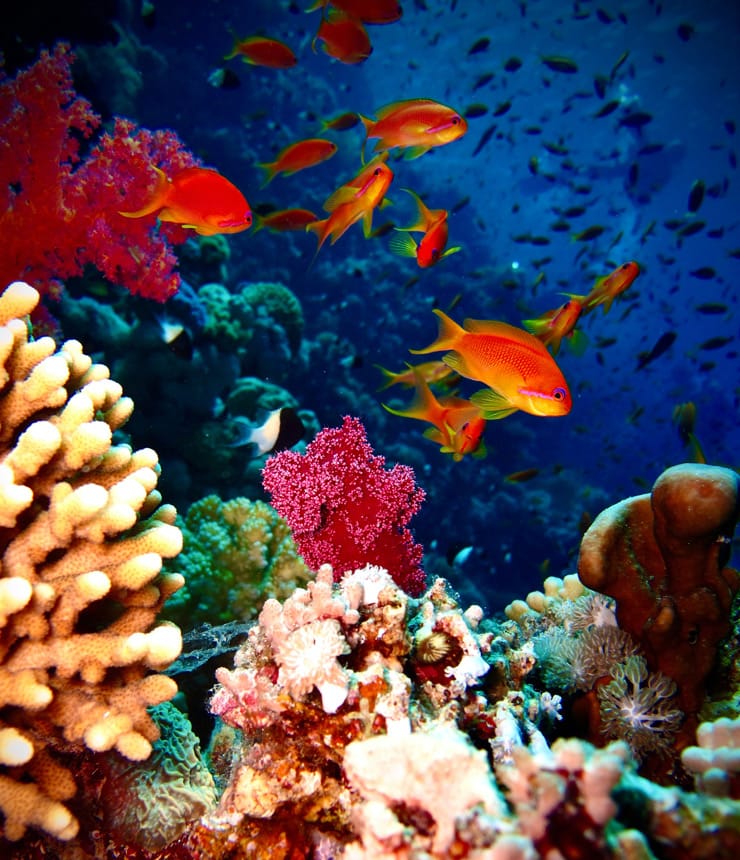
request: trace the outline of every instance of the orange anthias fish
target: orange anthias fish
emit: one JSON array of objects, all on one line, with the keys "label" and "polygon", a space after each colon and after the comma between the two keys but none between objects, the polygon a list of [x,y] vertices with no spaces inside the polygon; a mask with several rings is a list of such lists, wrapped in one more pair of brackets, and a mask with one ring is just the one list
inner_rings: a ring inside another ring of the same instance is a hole
[{"label": "orange anthias fish", "polygon": [[337,152],[337,145],[331,141],[321,138],[311,138],[296,142],[282,149],[274,161],[258,164],[265,172],[265,180],[262,186],[263,188],[279,174],[288,176],[307,168],[314,166],[331,158]]},{"label": "orange anthias fish", "polygon": [[201,235],[212,235],[226,233],[235,233],[248,229],[252,223],[252,212],[246,199],[237,187],[215,170],[201,167],[185,168],[170,178],[161,170],[154,166],[157,176],[157,184],[148,201],[139,210],[119,212],[125,217],[136,218],[156,213],[161,221],[172,222],[193,230]]},{"label": "orange anthias fish", "polygon": [[324,209],[331,214],[328,218],[310,223],[306,228],[316,234],[319,241],[317,253],[330,235],[332,245],[350,226],[362,219],[364,236],[368,236],[372,228],[372,218],[374,209],[382,204],[386,192],[393,178],[393,173],[384,162],[384,156],[379,156],[363,168],[359,174],[332,194],[324,204]]},{"label": "orange anthias fish", "polygon": [[583,306],[583,313],[588,313],[599,305],[603,305],[605,313],[609,310],[615,298],[629,288],[640,272],[639,265],[633,260],[621,265],[608,275],[598,278],[588,295],[584,296],[571,294],[567,294],[570,298],[581,302]]},{"label": "orange anthias fish", "polygon": [[518,409],[542,417],[561,416],[569,413],[572,405],[571,395],[562,373],[543,343],[532,334],[503,322],[466,319],[463,328],[439,309],[433,310],[440,320],[438,338],[425,349],[409,350],[416,355],[451,349],[442,360],[464,377],[483,382],[489,389],[476,392],[471,398],[471,402],[480,407],[484,418],[493,420],[504,418]]},{"label": "orange anthias fish", "polygon": [[[446,209],[429,210],[418,195],[410,189],[403,189],[413,196],[418,209],[418,220],[408,227],[395,229],[407,235],[395,236],[390,240],[390,249],[401,256],[415,257],[420,268],[427,268],[438,263],[442,258],[460,251],[459,245],[445,250],[448,239],[448,213]],[[407,232],[419,232],[424,234],[422,238],[418,244]]]},{"label": "orange anthias fish", "polygon": [[255,232],[263,228],[276,232],[283,232],[304,230],[308,224],[315,221],[317,216],[314,212],[301,208],[290,208],[270,212],[263,215],[255,214]]},{"label": "orange anthias fish", "polygon": [[398,410],[382,404],[385,409],[392,414],[424,421],[434,425],[423,433],[425,437],[440,445],[442,453],[450,453],[455,461],[460,461],[467,453],[477,457],[485,457],[486,451],[482,437],[486,423],[479,407],[467,400],[454,396],[447,396],[438,401],[422,376],[417,372],[415,376],[416,395],[409,408]]},{"label": "orange anthias fish", "polygon": [[449,143],[463,136],[467,130],[466,120],[453,109],[433,100],[427,99],[411,99],[391,103],[377,111],[377,119],[373,120],[361,115],[361,119],[365,127],[367,139],[378,139],[373,151],[379,152],[398,147],[406,148],[406,157],[413,158],[420,156],[432,148]]},{"label": "orange anthias fish", "polygon": [[285,44],[278,40],[266,37],[254,35],[243,39],[235,38],[233,47],[230,53],[225,55],[224,59],[229,59],[239,56],[248,64],[280,69],[288,68],[296,65],[297,59],[292,50]]},{"label": "orange anthias fish", "polygon": [[357,64],[367,59],[373,51],[369,37],[362,21],[358,18],[331,7],[325,17],[323,17],[311,47],[316,50],[315,45],[317,40],[323,42],[324,51],[332,57],[346,64]]},{"label": "orange anthias fish", "polygon": [[457,374],[446,364],[440,360],[420,363],[414,366],[406,362],[406,371],[394,372],[380,366],[376,365],[385,378],[385,383],[377,390],[383,390],[397,384],[407,387],[414,387],[416,383],[416,376],[420,376],[427,384],[443,384],[448,382],[453,378],[458,379]]},{"label": "orange anthias fish", "polygon": [[309,12],[319,8],[325,9],[327,6],[331,6],[368,24],[383,24],[392,23],[399,20],[402,15],[402,9],[397,0],[318,0],[306,11]]},{"label": "orange anthias fish", "polygon": [[558,308],[548,311],[539,317],[533,319],[523,320],[522,324],[526,330],[532,333],[546,346],[550,347],[553,355],[557,355],[563,338],[568,338],[570,345],[578,355],[582,352],[586,344],[586,339],[582,332],[576,330],[576,325],[581,315],[583,308],[582,303],[572,298]]}]

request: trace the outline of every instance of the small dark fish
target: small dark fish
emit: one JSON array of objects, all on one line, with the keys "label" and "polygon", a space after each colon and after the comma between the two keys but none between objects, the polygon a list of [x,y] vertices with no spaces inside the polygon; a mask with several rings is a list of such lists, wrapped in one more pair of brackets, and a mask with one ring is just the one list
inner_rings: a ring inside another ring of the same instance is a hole
[{"label": "small dark fish", "polygon": [[327,120],[322,123],[323,128],[338,131],[343,131],[348,130],[356,126],[360,121],[360,115],[352,111],[347,111],[336,116],[331,119]]},{"label": "small dark fish", "polygon": [[596,11],[596,15],[598,19],[601,23],[608,24],[613,23],[614,18],[609,15],[604,9],[598,8]]},{"label": "small dark fish", "polygon": [[580,206],[571,206],[560,213],[567,218],[573,218],[578,217],[582,215],[587,211],[586,207]]},{"label": "small dark fish", "polygon": [[537,246],[545,246],[550,244],[550,239],[545,236],[531,236],[529,240],[530,244]]},{"label": "small dark fish", "polygon": [[495,108],[493,112],[493,116],[498,117],[503,115],[507,113],[511,108],[512,104],[510,100],[508,100],[501,103]]},{"label": "small dark fish", "polygon": [[470,202],[470,196],[465,196],[459,200],[454,204],[450,210],[450,214],[456,214],[466,207]]},{"label": "small dark fish", "polygon": [[482,135],[472,154],[474,158],[477,155],[489,141],[493,135],[496,129],[497,125],[495,123],[485,130]]},{"label": "small dark fish", "polygon": [[620,103],[618,100],[611,100],[605,104],[594,114],[594,118],[599,118],[604,117],[612,113],[619,107]]},{"label": "small dark fish", "polygon": [[567,155],[569,152],[568,148],[561,143],[549,142],[545,141],[542,145],[546,150],[552,154],[562,156]]},{"label": "small dark fish", "polygon": [[483,52],[487,50],[490,44],[490,38],[486,37],[480,37],[471,47],[468,51],[468,55],[471,55]]},{"label": "small dark fish", "polygon": [[705,221],[696,220],[688,223],[684,226],[677,230],[677,234],[684,238],[695,234],[703,230],[706,225]]},{"label": "small dark fish", "polygon": [[519,234],[511,237],[515,243],[520,244],[529,243],[531,239],[531,233],[525,233],[523,234]]},{"label": "small dark fish", "polygon": [[529,171],[533,176],[538,174],[539,170],[539,161],[537,157],[533,155],[530,158],[528,162],[528,167]]},{"label": "small dark fish", "polygon": [[718,336],[708,339],[699,345],[699,349],[708,350],[714,350],[719,349],[734,341],[736,339],[731,336]]},{"label": "small dark fish", "polygon": [[619,70],[629,57],[629,51],[624,51],[620,56],[615,63],[610,72],[609,81],[613,81],[617,71]]},{"label": "small dark fish", "polygon": [[576,62],[567,57],[550,55],[548,56],[541,56],[541,62],[553,71],[562,73],[571,74],[575,73],[579,70]]},{"label": "small dark fish", "polygon": [[524,133],[528,135],[538,135],[542,133],[542,128],[538,126],[528,126],[524,129]]},{"label": "small dark fish", "polygon": [[619,120],[619,126],[622,126],[632,128],[641,128],[653,120],[653,118],[651,114],[641,111],[635,111],[637,112],[628,113]]},{"label": "small dark fish", "polygon": [[603,75],[597,74],[594,79],[594,89],[597,96],[601,99],[605,98],[606,88],[609,82],[607,78]]},{"label": "small dark fish", "polygon": [[639,166],[637,162],[633,162],[630,166],[628,173],[628,186],[632,187],[636,185],[639,177]]},{"label": "small dark fish", "polygon": [[574,241],[589,241],[598,237],[604,233],[605,227],[598,225],[593,225],[576,234],[572,237]]},{"label": "small dark fish", "polygon": [[596,347],[600,349],[608,347],[617,343],[617,337],[598,337],[595,342]]},{"label": "small dark fish", "polygon": [[690,275],[697,278],[701,280],[711,280],[716,276],[716,272],[714,268],[710,266],[704,266],[688,272]]},{"label": "small dark fish", "polygon": [[638,156],[645,156],[655,154],[662,151],[664,149],[664,145],[660,143],[651,143],[645,145],[638,150]]},{"label": "small dark fish", "polygon": [[705,183],[701,180],[696,180],[691,187],[688,199],[688,211],[692,213],[697,212],[701,205],[705,194]]},{"label": "small dark fish", "polygon": [[512,56],[505,62],[503,67],[505,71],[510,72],[514,72],[518,70],[522,65],[522,61],[516,56]]},{"label": "small dark fish", "polygon": [[724,127],[728,134],[734,135],[736,130],[736,125],[734,121],[730,119],[724,122]]},{"label": "small dark fish", "polygon": [[700,313],[708,315],[720,315],[726,313],[729,309],[727,305],[720,303],[708,302],[696,306],[695,310]]},{"label": "small dark fish", "polygon": [[540,470],[539,468],[534,467],[517,471],[510,473],[504,477],[504,481],[511,483],[520,483],[528,481],[534,478],[539,474]]},{"label": "small dark fish", "polygon": [[659,339],[649,351],[639,353],[636,370],[643,368],[662,355],[669,349],[676,339],[677,335],[672,331],[668,331],[661,335]]},{"label": "small dark fish", "polygon": [[491,73],[485,73],[478,77],[474,83],[472,90],[474,92],[481,88],[493,80],[495,74]]},{"label": "small dark fish", "polygon": [[687,22],[681,22],[677,28],[677,35],[683,42],[687,42],[693,36],[695,32],[695,28],[691,23]]},{"label": "small dark fish", "polygon": [[465,118],[471,119],[480,117],[486,115],[488,112],[488,107],[481,103],[474,103],[467,107],[464,113]]},{"label": "small dark fish", "polygon": [[728,251],[728,256],[729,256],[734,259],[740,259],[740,248],[736,249],[732,249]]},{"label": "small dark fish", "polygon": [[568,232],[570,229],[570,223],[563,219],[559,219],[549,225],[549,229],[555,232]]}]

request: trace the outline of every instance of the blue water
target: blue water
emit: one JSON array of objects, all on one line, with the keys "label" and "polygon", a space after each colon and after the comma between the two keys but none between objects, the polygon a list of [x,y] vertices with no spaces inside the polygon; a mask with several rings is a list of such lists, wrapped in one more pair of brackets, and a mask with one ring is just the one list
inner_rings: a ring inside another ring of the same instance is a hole
[{"label": "blue water", "polygon": [[[378,107],[401,98],[432,97],[463,111],[474,102],[486,105],[487,115],[469,120],[468,135],[415,161],[390,161],[397,176],[387,195],[395,203],[375,218],[408,225],[414,209],[399,187],[412,187],[431,207],[451,209],[467,196],[470,202],[450,217],[450,242],[463,250],[426,272],[388,251],[388,236],[367,241],[355,226],[331,248],[327,243],[309,269],[316,243],[313,235],[248,233],[231,236],[230,287],[242,280],[285,282],[300,299],[306,316],[305,340],[325,344],[310,351],[310,363],[280,382],[325,425],[336,425],[347,412],[362,418],[376,452],[413,466],[429,497],[412,525],[428,552],[428,569],[447,573],[457,587],[492,609],[540,584],[543,569],[556,574],[574,570],[581,519],[626,496],[646,491],[663,469],[689,457],[671,417],[676,404],[692,400],[697,406],[696,434],[710,463],[739,467],[737,301],[740,196],[735,157],[740,146],[737,44],[740,33],[740,6],[722,1],[603,3],[404,0],[401,22],[369,28],[374,50],[366,63],[348,67],[310,49],[320,13],[305,14],[284,0],[187,4],[157,0],[154,27],[147,27],[135,12],[124,24],[131,35],[113,52],[134,74],[128,82],[93,62],[82,90],[103,114],[124,113],[148,128],[174,128],[190,149],[237,184],[253,205],[320,207],[329,193],[359,170],[360,129],[330,135],[341,147],[333,160],[261,189],[257,165],[294,140],[319,134],[319,120],[351,109],[371,116]],[[562,303],[561,292],[587,293],[595,278],[634,258],[643,273],[606,315],[599,309],[582,322],[590,345],[581,357],[564,346],[557,358],[573,392],[573,410],[566,418],[544,419],[518,413],[487,427],[488,458],[454,463],[421,436],[422,424],[385,414],[376,390],[382,380],[374,364],[401,369],[410,348],[429,344],[437,328],[431,309],[461,297],[451,316],[503,320],[516,325]],[[231,29],[244,36],[260,31],[290,44],[299,56],[298,66],[281,72],[221,59],[232,45]],[[667,352],[638,372],[636,359],[668,331],[678,335]],[[226,66],[236,72],[242,85],[228,91],[208,85],[212,70]],[[465,543],[475,548],[462,569],[450,570],[441,558]],[[549,229],[560,212],[576,205],[586,208],[565,233]],[[549,70],[540,58],[551,55],[567,56],[579,66],[574,75]],[[701,178],[709,191],[696,215],[686,215],[689,190]],[[706,222],[702,230],[684,238],[665,224],[673,219]],[[505,474],[534,466],[541,472],[528,484],[505,483]],[[593,242],[572,241],[571,235],[594,224],[606,228]],[[625,51],[628,55],[599,98],[593,80],[609,74]],[[624,116],[640,111],[652,117],[641,129],[621,124]],[[728,310],[711,316],[695,308],[708,302],[725,304]],[[516,242],[522,233],[548,237],[546,246]],[[593,116],[611,99],[621,103],[608,117]],[[469,55],[468,50],[482,35],[491,39],[486,49]],[[701,348],[711,337],[730,339],[718,349]],[[509,73],[502,66],[515,55],[522,67]],[[691,274],[704,266],[716,272],[706,280]],[[495,123],[490,140],[475,154],[483,134]],[[473,91],[477,79],[492,72],[491,82]],[[491,114],[507,101],[512,106],[496,118]],[[544,144],[557,144],[562,154],[548,152]]]}]

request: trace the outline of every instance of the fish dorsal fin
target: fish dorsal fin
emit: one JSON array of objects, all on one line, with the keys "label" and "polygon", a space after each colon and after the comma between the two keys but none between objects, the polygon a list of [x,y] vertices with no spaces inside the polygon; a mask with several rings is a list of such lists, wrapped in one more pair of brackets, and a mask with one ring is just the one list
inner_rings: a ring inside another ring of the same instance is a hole
[{"label": "fish dorsal fin", "polygon": [[481,409],[483,417],[488,420],[498,420],[506,417],[518,409],[512,406],[510,402],[507,398],[491,389],[487,388],[478,391],[473,394],[469,400]]},{"label": "fish dorsal fin", "polygon": [[515,333],[519,333],[522,331],[507,323],[493,320],[478,320],[467,318],[463,322],[463,328],[467,331],[472,333],[491,334],[502,336],[510,336]]},{"label": "fish dorsal fin", "polygon": [[429,104],[437,104],[431,99],[407,99],[396,101],[382,107],[376,111],[376,116],[378,120],[384,119],[406,106],[410,107],[413,106],[418,107]]}]

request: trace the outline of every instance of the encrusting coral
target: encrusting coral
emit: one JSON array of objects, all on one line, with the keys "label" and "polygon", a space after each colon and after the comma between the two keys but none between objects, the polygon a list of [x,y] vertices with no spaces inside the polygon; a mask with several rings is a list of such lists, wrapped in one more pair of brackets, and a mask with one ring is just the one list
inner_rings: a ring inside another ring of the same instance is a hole
[{"label": "encrusting coral", "polygon": [[40,294],[28,284],[14,282],[0,295],[0,731],[0,807],[4,820],[0,836],[17,841],[31,825],[67,841],[76,835],[78,822],[64,803],[74,796],[77,783],[66,754],[114,750],[132,761],[146,760],[159,733],[146,708],[170,699],[178,689],[173,679],[156,672],[168,666],[181,651],[181,633],[174,624],[154,624],[165,599],[183,584],[180,574],[161,574],[162,559],[179,553],[182,541],[172,506],[160,505],[157,454],[149,448],[134,452],[126,445],[112,445],[112,434],[129,418],[133,405],[103,365],[95,364],[76,341],[66,341],[58,350],[52,338],[30,339],[26,316],[36,307]]},{"label": "encrusting coral", "polygon": [[651,671],[661,673],[676,682],[676,705],[686,716],[680,730],[679,749],[692,741],[698,712],[704,702],[707,678],[715,663],[719,643],[729,632],[732,601],[740,586],[740,574],[726,565],[739,509],[739,480],[737,474],[726,468],[694,464],[683,464],[667,469],[654,484],[652,493],[629,498],[601,512],[582,539],[578,568],[579,577],[586,586],[615,598],[618,625],[637,642]]}]

